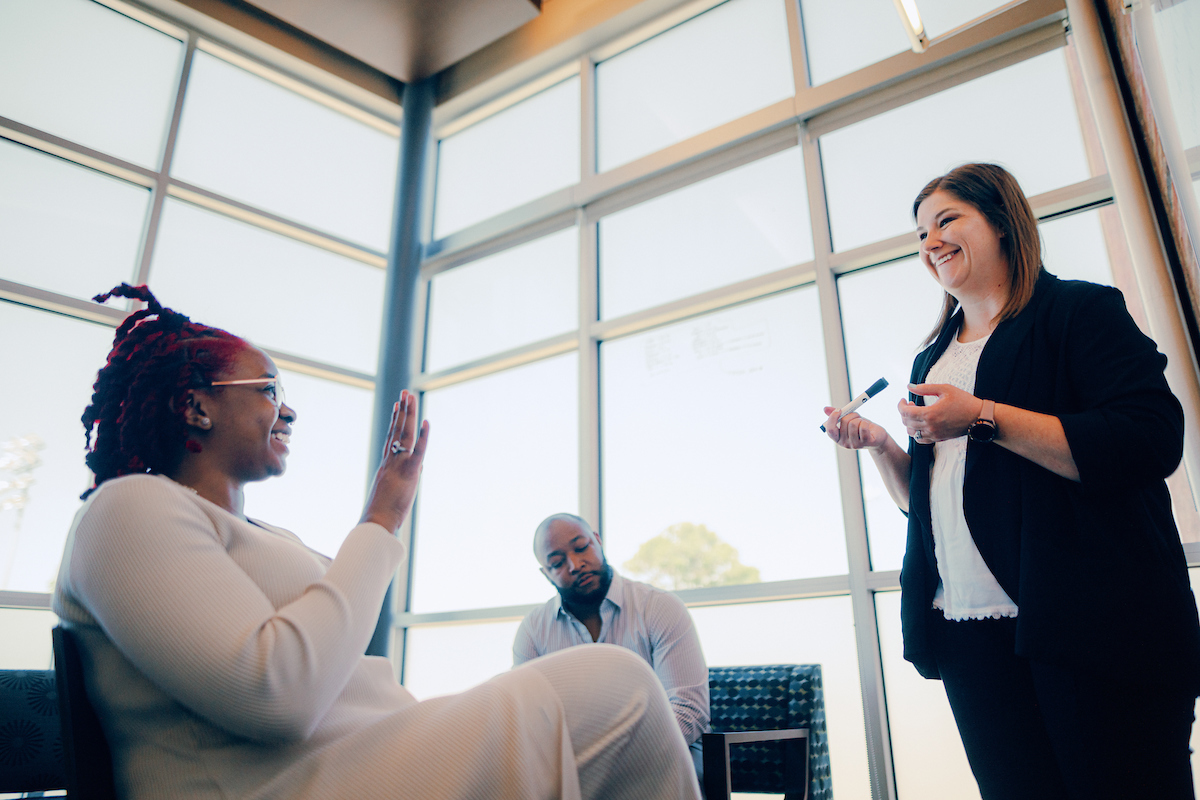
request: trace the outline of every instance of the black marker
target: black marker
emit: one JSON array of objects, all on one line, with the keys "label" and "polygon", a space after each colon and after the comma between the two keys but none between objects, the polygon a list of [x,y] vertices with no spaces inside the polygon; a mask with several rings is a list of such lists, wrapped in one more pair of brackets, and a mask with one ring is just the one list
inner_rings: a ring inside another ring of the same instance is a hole
[{"label": "black marker", "polygon": [[[881,378],[874,383],[864,392],[856,397],[840,410],[839,418],[858,409],[869,399],[877,394],[889,385],[885,378]],[[821,432],[827,431],[823,423],[820,427]]]}]

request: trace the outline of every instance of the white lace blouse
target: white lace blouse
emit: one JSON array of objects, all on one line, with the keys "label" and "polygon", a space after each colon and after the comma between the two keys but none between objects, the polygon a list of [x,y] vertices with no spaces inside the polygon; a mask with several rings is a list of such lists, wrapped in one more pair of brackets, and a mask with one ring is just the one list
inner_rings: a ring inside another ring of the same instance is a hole
[{"label": "white lace blouse", "polygon": [[[963,499],[967,437],[963,436],[936,443],[931,471],[930,496],[935,553],[940,581],[932,604],[951,620],[1017,617],[1017,606],[998,583],[979,553],[965,519]],[[945,383],[973,394],[979,359],[988,337],[961,344],[956,336],[928,374],[925,383]],[[936,402],[937,398],[927,397],[926,403]]]}]

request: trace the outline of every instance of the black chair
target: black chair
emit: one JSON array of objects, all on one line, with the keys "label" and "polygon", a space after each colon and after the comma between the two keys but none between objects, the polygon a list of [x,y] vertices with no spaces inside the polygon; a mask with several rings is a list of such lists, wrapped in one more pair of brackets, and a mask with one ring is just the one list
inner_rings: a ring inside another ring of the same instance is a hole
[{"label": "black chair", "polygon": [[715,667],[709,669],[711,732],[703,735],[704,769],[704,789],[707,800],[728,800],[731,792],[784,794],[787,800],[832,800],[832,795],[821,670],[820,665],[767,665],[739,667]]},{"label": "black chair", "polygon": [[54,672],[50,670],[0,670],[0,793],[39,792],[62,789],[67,786],[63,758],[63,745],[59,721],[58,698]]},{"label": "black chair", "polygon": [[59,714],[61,719],[63,752],[68,796],[74,800],[116,800],[110,752],[101,725],[87,696],[81,659],[75,635],[69,630],[57,625],[52,632],[58,695]]}]

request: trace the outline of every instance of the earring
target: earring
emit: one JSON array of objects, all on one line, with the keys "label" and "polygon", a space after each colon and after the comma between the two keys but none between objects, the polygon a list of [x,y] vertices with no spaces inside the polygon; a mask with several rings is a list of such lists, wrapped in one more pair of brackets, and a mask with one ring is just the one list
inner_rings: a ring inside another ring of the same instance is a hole
[{"label": "earring", "polygon": [[211,420],[207,417],[200,417],[199,424],[202,429],[208,430],[211,426]]}]

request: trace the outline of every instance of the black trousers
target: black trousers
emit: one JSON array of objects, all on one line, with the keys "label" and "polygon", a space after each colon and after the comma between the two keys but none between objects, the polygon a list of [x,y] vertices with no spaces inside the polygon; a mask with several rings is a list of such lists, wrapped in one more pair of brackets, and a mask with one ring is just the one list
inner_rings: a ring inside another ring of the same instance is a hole
[{"label": "black trousers", "polygon": [[1141,671],[1123,670],[1119,656],[1109,668],[1092,672],[1041,663],[1015,655],[1015,619],[946,621],[940,611],[930,611],[930,637],[945,688],[982,800],[1195,800],[1189,745],[1195,697],[1177,681]]}]

